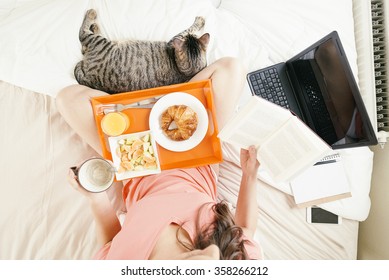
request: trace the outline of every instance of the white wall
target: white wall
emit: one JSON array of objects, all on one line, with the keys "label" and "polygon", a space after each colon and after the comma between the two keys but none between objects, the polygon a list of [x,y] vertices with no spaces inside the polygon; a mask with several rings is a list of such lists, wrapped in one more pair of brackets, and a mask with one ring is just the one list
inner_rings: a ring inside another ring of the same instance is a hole
[{"label": "white wall", "polygon": [[383,150],[379,145],[372,148],[374,155],[374,165],[373,169],[371,190],[370,195],[372,203],[370,212],[368,217],[365,221],[360,223],[358,250],[358,259],[367,260],[389,260],[389,144],[388,142]]}]

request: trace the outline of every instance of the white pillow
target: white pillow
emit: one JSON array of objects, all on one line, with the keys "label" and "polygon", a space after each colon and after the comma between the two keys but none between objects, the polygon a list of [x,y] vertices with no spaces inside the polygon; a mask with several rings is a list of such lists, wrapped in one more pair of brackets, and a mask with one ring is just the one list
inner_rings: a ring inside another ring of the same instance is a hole
[{"label": "white pillow", "polygon": [[373,167],[373,157],[374,153],[367,147],[363,147],[361,148],[354,148],[339,150],[341,156],[345,166],[346,172],[351,188],[352,197],[339,200],[319,205],[322,208],[349,219],[364,221],[369,215],[371,204],[370,195],[370,190]]}]

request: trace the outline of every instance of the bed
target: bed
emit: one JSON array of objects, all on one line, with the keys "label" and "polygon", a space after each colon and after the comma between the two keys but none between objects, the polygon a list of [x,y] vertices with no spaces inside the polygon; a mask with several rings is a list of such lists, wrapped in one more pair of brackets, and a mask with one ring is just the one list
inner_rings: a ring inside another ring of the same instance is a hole
[{"label": "bed", "polygon": [[[0,117],[1,137],[0,216],[0,259],[89,259],[98,250],[94,236],[94,224],[86,200],[67,185],[66,176],[68,168],[83,159],[94,156],[94,152],[64,121],[56,109],[55,98],[60,88],[76,83],[72,70],[81,57],[78,31],[85,12],[89,7],[97,10],[102,33],[111,39],[128,39],[167,40],[190,25],[196,15],[203,15],[206,19],[205,31],[211,33],[211,42],[208,51],[208,62],[227,56],[238,57],[249,71],[287,59],[333,30],[338,30],[356,79],[358,71],[352,0],[333,0],[321,1],[299,0],[219,0],[184,1],[168,0],[95,1],[79,0],[36,0],[14,1],[10,0],[0,3]],[[305,209],[296,207],[289,186],[275,184],[264,180],[258,172],[258,227],[255,238],[262,246],[264,259],[357,259],[358,224],[367,218],[370,208],[369,194],[373,155],[368,147],[340,150],[352,191],[352,197],[324,204],[320,206],[343,217],[342,225],[311,225],[306,222]],[[234,147],[223,144],[223,156],[218,187],[220,199],[226,199],[234,210],[238,191],[240,171],[238,150]],[[246,87],[241,103],[251,95]]]}]

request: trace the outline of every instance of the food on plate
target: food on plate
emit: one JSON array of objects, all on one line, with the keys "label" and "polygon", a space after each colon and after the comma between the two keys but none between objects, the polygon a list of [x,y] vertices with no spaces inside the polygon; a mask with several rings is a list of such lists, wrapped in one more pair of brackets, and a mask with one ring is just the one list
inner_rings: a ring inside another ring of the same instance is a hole
[{"label": "food on plate", "polygon": [[151,137],[149,133],[141,137],[137,136],[130,136],[127,138],[118,140],[118,146],[116,150],[116,154],[120,160],[120,165],[118,169],[118,173],[122,173],[128,171],[139,171],[147,169],[157,169],[157,160],[154,149],[151,142]]},{"label": "food on plate", "polygon": [[101,126],[104,133],[109,136],[117,136],[122,134],[128,129],[130,122],[130,121],[127,115],[121,112],[112,112],[104,116],[101,122]]},{"label": "food on plate", "polygon": [[[180,141],[189,139],[197,129],[198,121],[196,112],[192,110],[189,106],[183,105],[174,105],[169,107],[162,113],[161,118],[161,127],[164,133],[171,139],[175,141]],[[174,123],[176,125],[172,127]]]}]

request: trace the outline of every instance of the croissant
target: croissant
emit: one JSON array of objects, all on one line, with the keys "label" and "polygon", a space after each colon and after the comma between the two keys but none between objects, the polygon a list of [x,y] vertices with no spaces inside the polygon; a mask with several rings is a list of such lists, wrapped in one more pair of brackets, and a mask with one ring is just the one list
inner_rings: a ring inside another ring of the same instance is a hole
[{"label": "croissant", "polygon": [[[162,113],[161,118],[161,127],[164,133],[171,139],[175,141],[180,141],[189,139],[193,134],[196,131],[198,122],[197,115],[191,108],[185,105],[174,105],[169,107]],[[176,128],[170,128],[170,127],[174,121]]]}]

